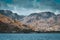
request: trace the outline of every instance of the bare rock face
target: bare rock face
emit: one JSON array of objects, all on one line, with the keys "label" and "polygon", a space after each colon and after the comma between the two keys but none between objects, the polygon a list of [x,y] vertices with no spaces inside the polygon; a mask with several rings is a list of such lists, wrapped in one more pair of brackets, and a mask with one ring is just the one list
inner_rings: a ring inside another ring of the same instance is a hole
[{"label": "bare rock face", "polygon": [[[33,13],[29,15],[24,17],[20,20],[20,17],[22,17],[16,14],[13,14],[11,11],[7,10],[0,10],[0,32],[27,32],[25,33],[30,32],[37,32],[37,31],[41,32],[45,32],[49,31],[47,32],[54,31],[60,31],[60,14],[56,15],[52,12],[43,12],[37,13]],[[17,19],[17,20],[16,21],[16,19]],[[18,22],[18,20],[19,20],[19,21]]]},{"label": "bare rock face", "polygon": [[29,28],[29,26],[24,24],[19,21],[10,19],[10,18],[0,14],[0,34],[1,32],[5,33],[5,32],[9,33],[13,33],[24,32],[28,32],[26,33],[31,32],[33,31]]},{"label": "bare rock face", "polygon": [[[59,15],[55,15],[54,13],[50,12],[33,13],[30,15],[26,17],[23,19],[23,23],[27,24],[27,25],[29,24],[32,25],[32,28],[34,31],[45,31],[46,32],[46,31],[55,31],[56,30],[58,31],[59,29],[58,29],[60,26],[56,24],[60,24],[60,16]],[[55,26],[54,25],[55,25]],[[57,26],[56,25],[57,25]],[[58,27],[57,27],[58,26]]]},{"label": "bare rock face", "polygon": [[60,24],[60,14],[58,14],[57,17],[57,23]]},{"label": "bare rock face", "polygon": [[42,12],[40,13],[33,13],[23,19],[23,23],[25,21],[27,23],[28,23],[32,22],[36,20],[36,21],[40,20],[44,20],[44,21],[49,19],[53,19],[51,18],[55,17],[55,14],[51,12]]},{"label": "bare rock face", "polygon": [[8,10],[0,10],[0,14],[4,15],[11,18],[15,20],[20,20],[24,18],[26,16],[20,15],[16,14],[18,13],[13,13],[12,11]]}]

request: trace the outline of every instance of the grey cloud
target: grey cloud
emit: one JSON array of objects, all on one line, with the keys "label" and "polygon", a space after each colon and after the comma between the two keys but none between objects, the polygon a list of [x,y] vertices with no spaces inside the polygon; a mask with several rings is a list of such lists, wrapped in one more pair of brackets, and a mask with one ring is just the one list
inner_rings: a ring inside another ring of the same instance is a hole
[{"label": "grey cloud", "polygon": [[10,4],[20,6],[18,7],[30,8],[35,8],[40,9],[38,8],[42,9],[40,8],[44,9],[43,8],[45,9],[46,8],[50,8],[60,10],[60,1],[59,3],[57,2],[55,1],[57,0],[0,0],[0,2],[2,2],[6,3],[1,5],[5,5],[8,6],[5,4]]},{"label": "grey cloud", "polygon": [[[0,9],[7,9],[14,10],[19,9],[22,8],[20,9],[24,8],[30,10],[34,9],[37,10],[35,9],[42,10],[46,10],[44,9],[48,10],[49,10],[49,9],[53,11],[57,11],[60,10],[60,1],[58,0],[0,0]],[[16,6],[16,9],[15,8]]]}]

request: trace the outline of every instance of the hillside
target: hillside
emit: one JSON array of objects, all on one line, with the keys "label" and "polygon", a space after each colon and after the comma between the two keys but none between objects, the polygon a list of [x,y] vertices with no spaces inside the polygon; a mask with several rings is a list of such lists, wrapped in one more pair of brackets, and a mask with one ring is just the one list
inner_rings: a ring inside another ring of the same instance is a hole
[{"label": "hillside", "polygon": [[23,24],[19,21],[13,20],[8,17],[5,16],[0,14],[0,33],[16,33],[20,32],[18,33],[22,32],[20,33],[24,32],[22,33],[26,32],[29,33],[27,32],[32,32],[32,30],[28,27],[26,27],[28,26]]},{"label": "hillside", "polygon": [[58,15],[60,14],[56,15],[52,12],[42,12],[38,13],[33,13],[22,19],[24,20],[22,22],[25,24],[29,25],[29,24],[33,26],[32,29],[33,27],[34,31],[45,31],[43,32],[50,31],[60,31],[60,15]]},{"label": "hillside", "polygon": [[11,19],[16,20],[20,20],[24,18],[26,16],[20,15],[16,14],[18,13],[13,13],[12,11],[8,10],[0,10],[0,14],[4,15],[11,18]]},{"label": "hillside", "polygon": [[[22,33],[23,32],[23,33],[30,33],[30,32],[58,32],[59,31],[60,32],[60,14],[57,15],[54,13],[53,12],[40,12],[40,13],[33,13],[29,15],[24,17],[24,18],[21,19],[21,18],[17,17],[17,20],[16,20],[16,15],[15,18],[13,17],[13,15],[10,15],[15,13],[12,13],[11,11],[8,11],[8,10],[5,11],[4,9],[3,11],[0,10],[0,32],[12,32],[12,33],[15,32],[15,33]],[[18,15],[18,16],[21,16],[21,15]],[[14,18],[14,19],[13,18]],[[19,21],[18,21],[19,20]]]}]

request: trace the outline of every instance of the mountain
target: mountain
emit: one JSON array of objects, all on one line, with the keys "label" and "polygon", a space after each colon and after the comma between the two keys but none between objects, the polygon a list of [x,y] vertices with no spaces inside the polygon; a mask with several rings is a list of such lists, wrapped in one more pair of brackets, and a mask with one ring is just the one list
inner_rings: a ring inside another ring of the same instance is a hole
[{"label": "mountain", "polygon": [[57,23],[60,24],[60,14],[58,14],[57,17]]},{"label": "mountain", "polygon": [[[59,31],[60,33],[60,14],[56,15],[52,12],[43,12],[37,13],[33,13],[27,16],[22,17],[21,15],[17,15],[17,14],[10,12],[12,11],[6,10],[0,10],[0,33],[4,32],[5,33],[24,33],[37,32],[35,33],[40,32],[58,32]],[[21,18],[20,19],[20,17],[21,17]]]},{"label": "mountain", "polygon": [[12,11],[8,10],[0,10],[0,14],[4,15],[11,18],[16,20],[20,20],[24,18],[26,16],[20,15],[16,14],[18,13],[13,13]]},{"label": "mountain", "polygon": [[15,20],[13,20],[10,18],[1,14],[0,15],[0,33],[21,33],[24,32],[22,33],[26,32],[24,33],[28,32],[26,33],[31,32],[34,31],[28,27],[30,26],[24,24],[19,21]]},{"label": "mountain", "polygon": [[37,20],[41,21],[39,20],[43,21],[44,19],[44,21],[50,19],[50,18],[54,18],[54,20],[56,15],[54,13],[50,12],[42,12],[40,13],[33,13],[28,16],[24,18],[23,17],[23,22],[28,23],[30,23],[34,21],[39,21]]},{"label": "mountain", "polygon": [[28,16],[24,17],[22,22],[25,24],[34,26],[31,28],[35,31],[45,31],[43,32],[50,31],[60,31],[59,27],[60,29],[60,24],[59,26],[60,22],[60,15],[56,15],[52,12],[42,12],[38,13],[33,13]]}]

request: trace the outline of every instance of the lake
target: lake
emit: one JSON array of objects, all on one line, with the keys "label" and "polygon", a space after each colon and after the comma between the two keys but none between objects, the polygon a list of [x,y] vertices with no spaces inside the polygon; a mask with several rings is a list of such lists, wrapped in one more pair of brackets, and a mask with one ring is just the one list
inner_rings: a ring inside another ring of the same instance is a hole
[{"label": "lake", "polygon": [[31,33],[33,34],[0,34],[0,40],[60,40],[60,34],[58,33],[39,33],[41,34],[35,33]]}]

